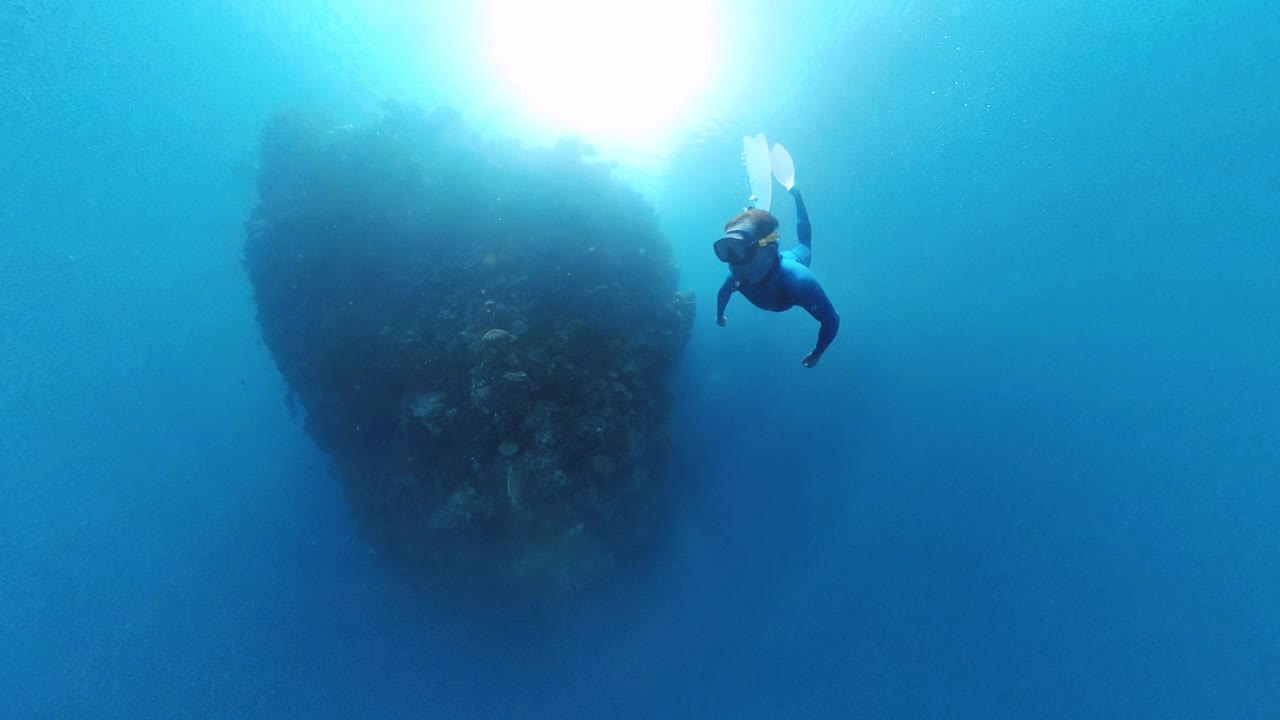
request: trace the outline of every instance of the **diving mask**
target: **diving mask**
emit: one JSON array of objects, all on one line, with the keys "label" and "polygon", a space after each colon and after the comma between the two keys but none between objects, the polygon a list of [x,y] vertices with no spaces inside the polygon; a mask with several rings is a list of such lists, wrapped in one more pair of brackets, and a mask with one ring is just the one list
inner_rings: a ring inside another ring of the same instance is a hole
[{"label": "diving mask", "polygon": [[716,256],[723,262],[733,265],[745,265],[751,263],[755,257],[758,250],[778,241],[779,233],[775,231],[758,240],[752,240],[739,234],[728,235],[716,241],[713,247]]}]

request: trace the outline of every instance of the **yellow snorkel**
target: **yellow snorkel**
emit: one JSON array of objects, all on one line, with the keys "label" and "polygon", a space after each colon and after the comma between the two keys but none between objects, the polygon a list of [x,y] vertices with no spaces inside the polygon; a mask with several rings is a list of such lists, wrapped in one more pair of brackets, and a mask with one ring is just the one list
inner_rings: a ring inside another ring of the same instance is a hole
[{"label": "yellow snorkel", "polygon": [[764,247],[771,243],[776,243],[780,237],[778,232],[775,231],[756,242],[759,247]]}]

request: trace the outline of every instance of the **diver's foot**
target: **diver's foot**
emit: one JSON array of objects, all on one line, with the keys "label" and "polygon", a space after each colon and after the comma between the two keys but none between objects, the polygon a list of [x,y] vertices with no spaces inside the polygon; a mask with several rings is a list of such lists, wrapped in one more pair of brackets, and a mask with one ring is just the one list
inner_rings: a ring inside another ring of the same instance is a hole
[{"label": "diver's foot", "polygon": [[802,365],[807,368],[814,368],[818,363],[821,356],[815,353],[811,353],[806,356],[802,362]]}]

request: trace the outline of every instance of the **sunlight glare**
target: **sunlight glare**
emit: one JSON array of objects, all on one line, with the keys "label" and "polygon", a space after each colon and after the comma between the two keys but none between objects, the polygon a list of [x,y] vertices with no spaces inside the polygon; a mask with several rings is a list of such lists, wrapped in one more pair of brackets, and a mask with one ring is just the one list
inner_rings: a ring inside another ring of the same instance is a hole
[{"label": "sunlight glare", "polygon": [[608,137],[646,137],[664,133],[688,109],[712,78],[719,45],[713,0],[650,0],[646,2],[620,2],[616,0],[488,0],[485,22],[489,57],[504,91],[540,120],[563,130]]}]

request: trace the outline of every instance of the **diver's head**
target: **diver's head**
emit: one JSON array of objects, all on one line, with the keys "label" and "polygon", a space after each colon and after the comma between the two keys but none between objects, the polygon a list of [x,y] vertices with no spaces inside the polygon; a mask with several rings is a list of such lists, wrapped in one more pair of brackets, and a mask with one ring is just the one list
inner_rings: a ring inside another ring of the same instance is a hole
[{"label": "diver's head", "polygon": [[749,208],[729,219],[724,226],[724,231],[728,233],[734,231],[744,231],[757,240],[765,237],[776,230],[779,225],[778,219],[766,210],[755,208]]},{"label": "diver's head", "polygon": [[755,208],[746,210],[732,218],[725,225],[725,234],[714,244],[713,248],[718,258],[729,265],[731,271],[736,279],[747,284],[755,284],[764,279],[778,259],[777,234],[778,220],[767,211]]}]

